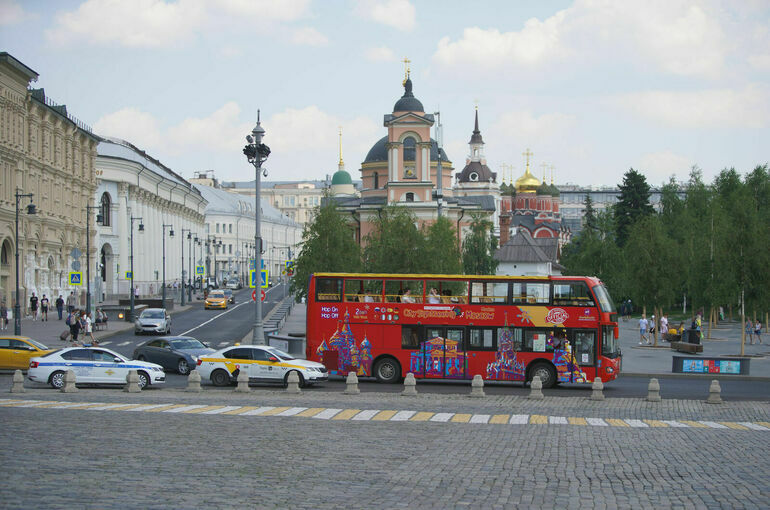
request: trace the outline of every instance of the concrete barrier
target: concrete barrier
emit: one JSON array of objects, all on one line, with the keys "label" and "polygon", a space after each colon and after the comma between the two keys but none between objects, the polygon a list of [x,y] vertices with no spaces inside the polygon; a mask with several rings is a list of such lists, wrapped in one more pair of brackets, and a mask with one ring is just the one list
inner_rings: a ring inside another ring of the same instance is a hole
[{"label": "concrete barrier", "polygon": [[249,377],[246,371],[240,369],[237,378],[237,385],[234,391],[238,393],[249,393],[251,390],[249,386]]},{"label": "concrete barrier", "polygon": [[485,397],[484,386],[484,381],[480,374],[476,374],[473,378],[471,386],[471,392],[469,396],[473,398],[480,398]]},{"label": "concrete barrier", "polygon": [[126,383],[123,392],[136,393],[142,392],[139,386],[139,378],[137,370],[129,370],[129,371],[126,377]]},{"label": "concrete barrier", "polygon": [[603,401],[605,398],[603,394],[603,383],[600,378],[597,377],[592,384],[592,393],[589,400],[599,401]]},{"label": "concrete barrier", "polygon": [[201,378],[200,373],[196,370],[192,370],[188,375],[186,392],[202,392],[201,383]]},{"label": "concrete barrier", "polygon": [[360,390],[358,386],[359,381],[358,380],[356,373],[351,371],[348,374],[346,381],[346,388],[342,394],[349,395],[356,395],[360,394]]},{"label": "concrete barrier", "polygon": [[718,380],[712,380],[709,390],[709,394],[706,402],[710,404],[719,404],[723,403],[721,396],[721,388]]},{"label": "concrete barrier", "polygon": [[542,383],[539,376],[534,376],[532,380],[530,385],[531,389],[528,399],[539,400],[544,399],[544,396],[542,392]]},{"label": "concrete barrier", "polygon": [[76,373],[72,370],[66,370],[64,377],[64,384],[60,391],[64,393],[73,393],[78,392],[76,385]]},{"label": "concrete barrier", "polygon": [[654,378],[651,378],[648,387],[648,395],[646,400],[650,402],[661,402],[660,389],[658,379]]},{"label": "concrete barrier", "polygon": [[293,370],[288,374],[287,380],[286,393],[293,394],[300,394],[301,390],[299,386],[299,377],[297,372]]},{"label": "concrete barrier", "polygon": [[21,370],[15,370],[13,375],[13,379],[12,386],[9,393],[24,393],[25,389],[23,385],[24,381],[24,377]]},{"label": "concrete barrier", "polygon": [[418,393],[416,389],[416,381],[413,373],[409,372],[406,376],[404,382],[404,389],[401,394],[403,396],[416,396]]}]

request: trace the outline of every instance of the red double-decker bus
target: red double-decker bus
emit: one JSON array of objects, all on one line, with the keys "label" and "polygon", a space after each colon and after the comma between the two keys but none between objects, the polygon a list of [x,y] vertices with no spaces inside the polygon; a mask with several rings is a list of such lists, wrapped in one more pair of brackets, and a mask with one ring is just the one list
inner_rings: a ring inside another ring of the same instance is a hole
[{"label": "red double-decker bus", "polygon": [[311,276],[307,304],[307,359],[323,362],[330,374],[345,375],[352,371],[361,376],[374,376],[381,382],[396,382],[410,371],[418,378],[470,379],[477,373],[487,380],[530,382],[537,374],[546,388],[561,383],[588,383],[598,377],[604,382],[615,379],[620,372],[621,356],[618,341],[617,313],[607,290],[597,278],[568,276],[534,277],[397,274],[319,273]]}]

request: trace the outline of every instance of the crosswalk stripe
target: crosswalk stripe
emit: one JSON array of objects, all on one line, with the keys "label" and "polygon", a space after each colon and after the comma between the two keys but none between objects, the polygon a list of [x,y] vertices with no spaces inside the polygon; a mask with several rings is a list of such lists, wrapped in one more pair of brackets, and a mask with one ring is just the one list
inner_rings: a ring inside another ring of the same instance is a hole
[{"label": "crosswalk stripe", "polygon": [[707,426],[697,421],[687,420],[680,420],[680,422],[691,427],[696,428],[708,428]]},{"label": "crosswalk stripe", "polygon": [[132,342],[128,341],[125,341],[120,343],[116,344],[119,346],[125,346],[130,344]]},{"label": "crosswalk stripe", "polygon": [[169,404],[167,405],[145,411],[150,413],[159,412],[164,412],[168,410],[174,409],[176,408],[185,407],[185,404]]},{"label": "crosswalk stripe", "polygon": [[416,421],[421,422],[428,421],[431,417],[435,415],[435,413],[431,412],[418,412],[409,420],[412,421]]},{"label": "crosswalk stripe", "polygon": [[260,414],[263,416],[270,416],[277,415],[291,408],[287,406],[283,406],[285,407],[276,407],[272,409],[264,411],[264,412]]},{"label": "crosswalk stripe", "polygon": [[454,413],[438,413],[431,417],[429,421],[436,422],[446,422],[450,420],[454,415]]},{"label": "crosswalk stripe", "polygon": [[491,415],[485,414],[474,414],[471,418],[469,422],[471,423],[484,424],[488,423],[490,418],[491,418]]},{"label": "crosswalk stripe", "polygon": [[651,427],[669,427],[669,425],[659,420],[654,420],[644,419],[646,420],[642,420],[649,425]]},{"label": "crosswalk stripe", "polygon": [[770,429],[770,422],[762,421],[758,421],[753,423]]},{"label": "crosswalk stripe", "polygon": [[7,404],[6,403],[5,407],[35,407],[47,404],[54,404],[59,403],[54,401],[23,401],[15,403]]},{"label": "crosswalk stripe", "polygon": [[294,407],[281,412],[276,414],[276,416],[293,416],[307,409],[306,407]]},{"label": "crosswalk stripe", "polygon": [[380,412],[380,410],[363,410],[351,418],[354,421],[368,421]]},{"label": "crosswalk stripe", "polygon": [[495,415],[490,418],[489,423],[494,424],[507,424],[509,419],[509,415],[505,414],[501,415]]},{"label": "crosswalk stripe", "polygon": [[332,420],[349,420],[361,411],[357,409],[345,409],[340,412],[333,417]]},{"label": "crosswalk stripe", "polygon": [[118,408],[114,408],[111,410],[123,411],[132,410],[138,407],[142,406],[142,404],[129,404]]},{"label": "crosswalk stripe", "polygon": [[469,422],[469,421],[472,416],[471,414],[463,413],[457,413],[452,417],[450,421],[456,423],[465,423]]},{"label": "crosswalk stripe", "polygon": [[254,410],[258,408],[258,406],[241,406],[237,408],[230,411],[227,411],[221,414],[228,415],[239,415],[244,414],[252,410]]},{"label": "crosswalk stripe", "polygon": [[341,409],[330,408],[323,411],[311,417],[317,419],[323,419],[328,420],[332,418],[337,414],[343,410]]},{"label": "crosswalk stripe", "polygon": [[104,342],[99,342],[100,347],[101,346],[109,345],[113,342],[111,341],[102,341]]},{"label": "crosswalk stripe", "polygon": [[550,416],[549,419],[549,424],[553,424],[566,425],[569,423],[565,417],[555,416]]},{"label": "crosswalk stripe", "polygon": [[529,421],[530,424],[547,424],[548,422],[548,417],[543,415],[531,415]]},{"label": "crosswalk stripe", "polygon": [[324,411],[324,408],[310,408],[303,411],[301,412],[296,415],[298,417],[313,417],[323,411]]},{"label": "crosswalk stripe", "polygon": [[587,422],[585,418],[579,417],[570,417],[568,418],[569,424],[573,425],[586,426]]},{"label": "crosswalk stripe", "polygon": [[206,411],[204,411],[200,414],[214,415],[212,414],[221,414],[230,411],[236,410],[241,408],[241,406],[223,406],[225,407],[221,407],[218,409],[214,409]]},{"label": "crosswalk stripe", "polygon": [[766,430],[770,430],[770,429],[752,422],[739,422],[739,424],[753,430],[760,430],[764,431]]},{"label": "crosswalk stripe", "polygon": [[608,425],[603,419],[597,418],[586,418],[586,422],[587,421],[589,425],[594,426],[608,426]]},{"label": "crosswalk stripe", "polygon": [[748,430],[750,429],[741,424],[733,422],[717,422],[729,428],[737,430]]},{"label": "crosswalk stripe", "polygon": [[127,406],[127,404],[120,404],[112,403],[114,404],[110,404],[87,408],[87,410],[91,411],[98,410],[115,410],[115,409]]},{"label": "crosswalk stripe", "polygon": [[662,420],[663,423],[670,426],[674,428],[689,428],[689,426],[688,425],[678,421],[674,420]]},{"label": "crosswalk stripe", "polygon": [[376,415],[372,417],[372,421],[387,421],[391,419],[397,412],[398,411],[392,410],[383,410]]},{"label": "crosswalk stripe", "polygon": [[528,415],[515,414],[511,416],[509,423],[512,424],[517,424],[521,425],[530,423],[529,422],[529,415]]},{"label": "crosswalk stripe", "polygon": [[727,426],[711,421],[702,421],[702,420],[698,422],[710,428],[724,429],[728,428]]},{"label": "crosswalk stripe", "polygon": [[240,415],[245,416],[249,416],[260,415],[268,411],[274,410],[276,408],[272,406],[261,406],[263,407],[258,407],[249,411],[245,412]]},{"label": "crosswalk stripe", "polygon": [[649,425],[638,419],[626,419],[625,422],[629,425],[634,428],[647,428],[650,426]]},{"label": "crosswalk stripe", "polygon": [[188,411],[201,408],[208,407],[204,405],[187,405],[163,410],[160,412],[169,413],[184,413]]},{"label": "crosswalk stripe", "polygon": [[125,410],[128,412],[143,412],[151,410],[149,409],[154,409],[167,406],[169,404],[144,404],[135,408]]},{"label": "crosswalk stripe", "polygon": [[407,410],[403,410],[398,412],[392,417],[391,421],[407,421],[413,416],[416,414],[416,411]]},{"label": "crosswalk stripe", "polygon": [[606,421],[608,425],[612,426],[621,427],[629,427],[629,424],[624,421],[621,419],[609,419],[609,418],[604,421]]},{"label": "crosswalk stripe", "polygon": [[51,409],[68,409],[80,407],[84,404],[77,402],[71,402],[67,403],[63,402],[61,402],[55,405],[45,406]]}]

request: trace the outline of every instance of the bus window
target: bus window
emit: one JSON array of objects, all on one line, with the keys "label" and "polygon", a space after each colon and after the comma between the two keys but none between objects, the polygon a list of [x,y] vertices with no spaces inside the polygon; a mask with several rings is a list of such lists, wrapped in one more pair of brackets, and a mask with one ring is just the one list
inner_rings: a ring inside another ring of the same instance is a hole
[{"label": "bus window", "polygon": [[596,285],[593,289],[597,297],[602,312],[611,313],[616,313],[617,311],[613,302],[609,294],[604,285]]},{"label": "bus window", "polygon": [[316,301],[323,302],[337,302],[341,301],[342,287],[342,279],[326,278],[318,278],[316,281]]},{"label": "bus window", "polygon": [[553,346],[549,344],[548,340],[549,331],[544,330],[526,329],[524,332],[524,342],[523,351],[536,352],[553,352]]},{"label": "bus window", "polygon": [[614,334],[614,326],[602,326],[602,350],[601,355],[606,357],[613,358],[619,357],[620,353],[619,341]]},{"label": "bus window", "polygon": [[476,304],[503,304],[507,303],[508,289],[508,282],[472,282],[471,289],[471,303]]},{"label": "bus window", "polygon": [[385,283],[385,294],[386,302],[419,303],[423,303],[423,284],[422,280],[387,280]]},{"label": "bus window", "polygon": [[496,350],[495,334],[495,330],[491,328],[469,328],[468,346],[467,350],[475,351]]},{"label": "bus window", "polygon": [[[447,304],[449,303],[464,304],[467,302],[468,290],[468,285],[466,281],[438,280],[428,280],[425,285],[426,293],[426,303],[433,303],[438,302]],[[440,298],[431,297],[431,289],[435,289]]]},{"label": "bus window", "polygon": [[413,350],[419,348],[419,336],[418,334],[419,330],[419,326],[408,326],[404,325],[402,328],[402,349],[408,349]]},{"label": "bus window", "polygon": [[382,298],[382,280],[356,279],[346,279],[344,285],[344,298],[345,302],[381,302]]},{"label": "bus window", "polygon": [[594,302],[586,284],[583,282],[553,282],[553,304],[564,306],[594,306]]},{"label": "bus window", "polygon": [[526,285],[526,289],[527,303],[548,304],[550,297],[549,295],[550,287],[549,283],[534,283],[528,282]]},{"label": "bus window", "polygon": [[596,330],[575,330],[573,337],[573,350],[577,364],[584,365],[593,366],[595,357],[596,334]]},{"label": "bus window", "polygon": [[513,304],[527,303],[527,296],[525,288],[526,284],[522,282],[512,282],[512,298]]}]

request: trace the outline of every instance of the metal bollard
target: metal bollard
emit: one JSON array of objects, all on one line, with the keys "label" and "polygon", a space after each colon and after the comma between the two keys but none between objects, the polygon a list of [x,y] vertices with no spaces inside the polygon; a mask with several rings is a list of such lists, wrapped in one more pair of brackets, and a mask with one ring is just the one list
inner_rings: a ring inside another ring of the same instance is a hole
[{"label": "metal bollard", "polygon": [[471,386],[471,392],[469,396],[473,398],[480,398],[485,397],[484,387],[484,383],[483,379],[480,374],[476,374],[473,378]]},{"label": "metal bollard", "polygon": [[23,385],[24,379],[23,375],[21,370],[15,370],[13,377],[13,381],[12,386],[9,393],[24,393],[25,389]]},{"label": "metal bollard", "polygon": [[300,394],[301,390],[299,386],[299,377],[297,371],[291,371],[287,378],[287,383],[286,392],[290,394]]},{"label": "metal bollard", "polygon": [[652,402],[661,402],[660,389],[659,383],[657,378],[651,378],[648,387],[648,392],[647,401]]},{"label": "metal bollard", "polygon": [[201,392],[202,388],[201,387],[201,378],[200,373],[196,370],[192,370],[188,376],[187,386],[186,391],[189,392]]},{"label": "metal bollard", "polygon": [[712,380],[711,385],[710,383],[709,394],[706,403],[713,404],[719,404],[723,403],[721,396],[721,388],[718,380]]},{"label": "metal bollard", "polygon": [[135,393],[141,392],[141,389],[138,384],[139,378],[137,370],[129,370],[129,371],[126,377],[126,384],[124,387],[124,392]]},{"label": "metal bollard", "polygon": [[237,385],[234,391],[238,393],[248,393],[251,391],[249,385],[249,377],[246,371],[240,369],[236,381],[237,381]]},{"label": "metal bollard", "polygon": [[342,394],[349,395],[356,395],[361,393],[358,386],[358,379],[356,373],[351,371],[348,374],[346,381],[346,388]]},{"label": "metal bollard", "polygon": [[605,398],[603,394],[603,383],[600,378],[596,377],[592,385],[592,393],[589,400],[599,401],[603,401]]},{"label": "metal bollard", "polygon": [[542,392],[542,383],[539,376],[534,376],[532,380],[530,385],[531,389],[528,399],[532,399],[537,400],[544,399],[544,396]]},{"label": "metal bollard", "polygon": [[413,373],[409,372],[406,376],[404,382],[404,389],[401,394],[403,396],[416,396],[418,393],[416,389],[416,381]]},{"label": "metal bollard", "polygon": [[64,393],[74,393],[78,391],[78,390],[75,384],[76,382],[76,373],[72,370],[67,370],[64,376],[64,384],[60,391]]}]

